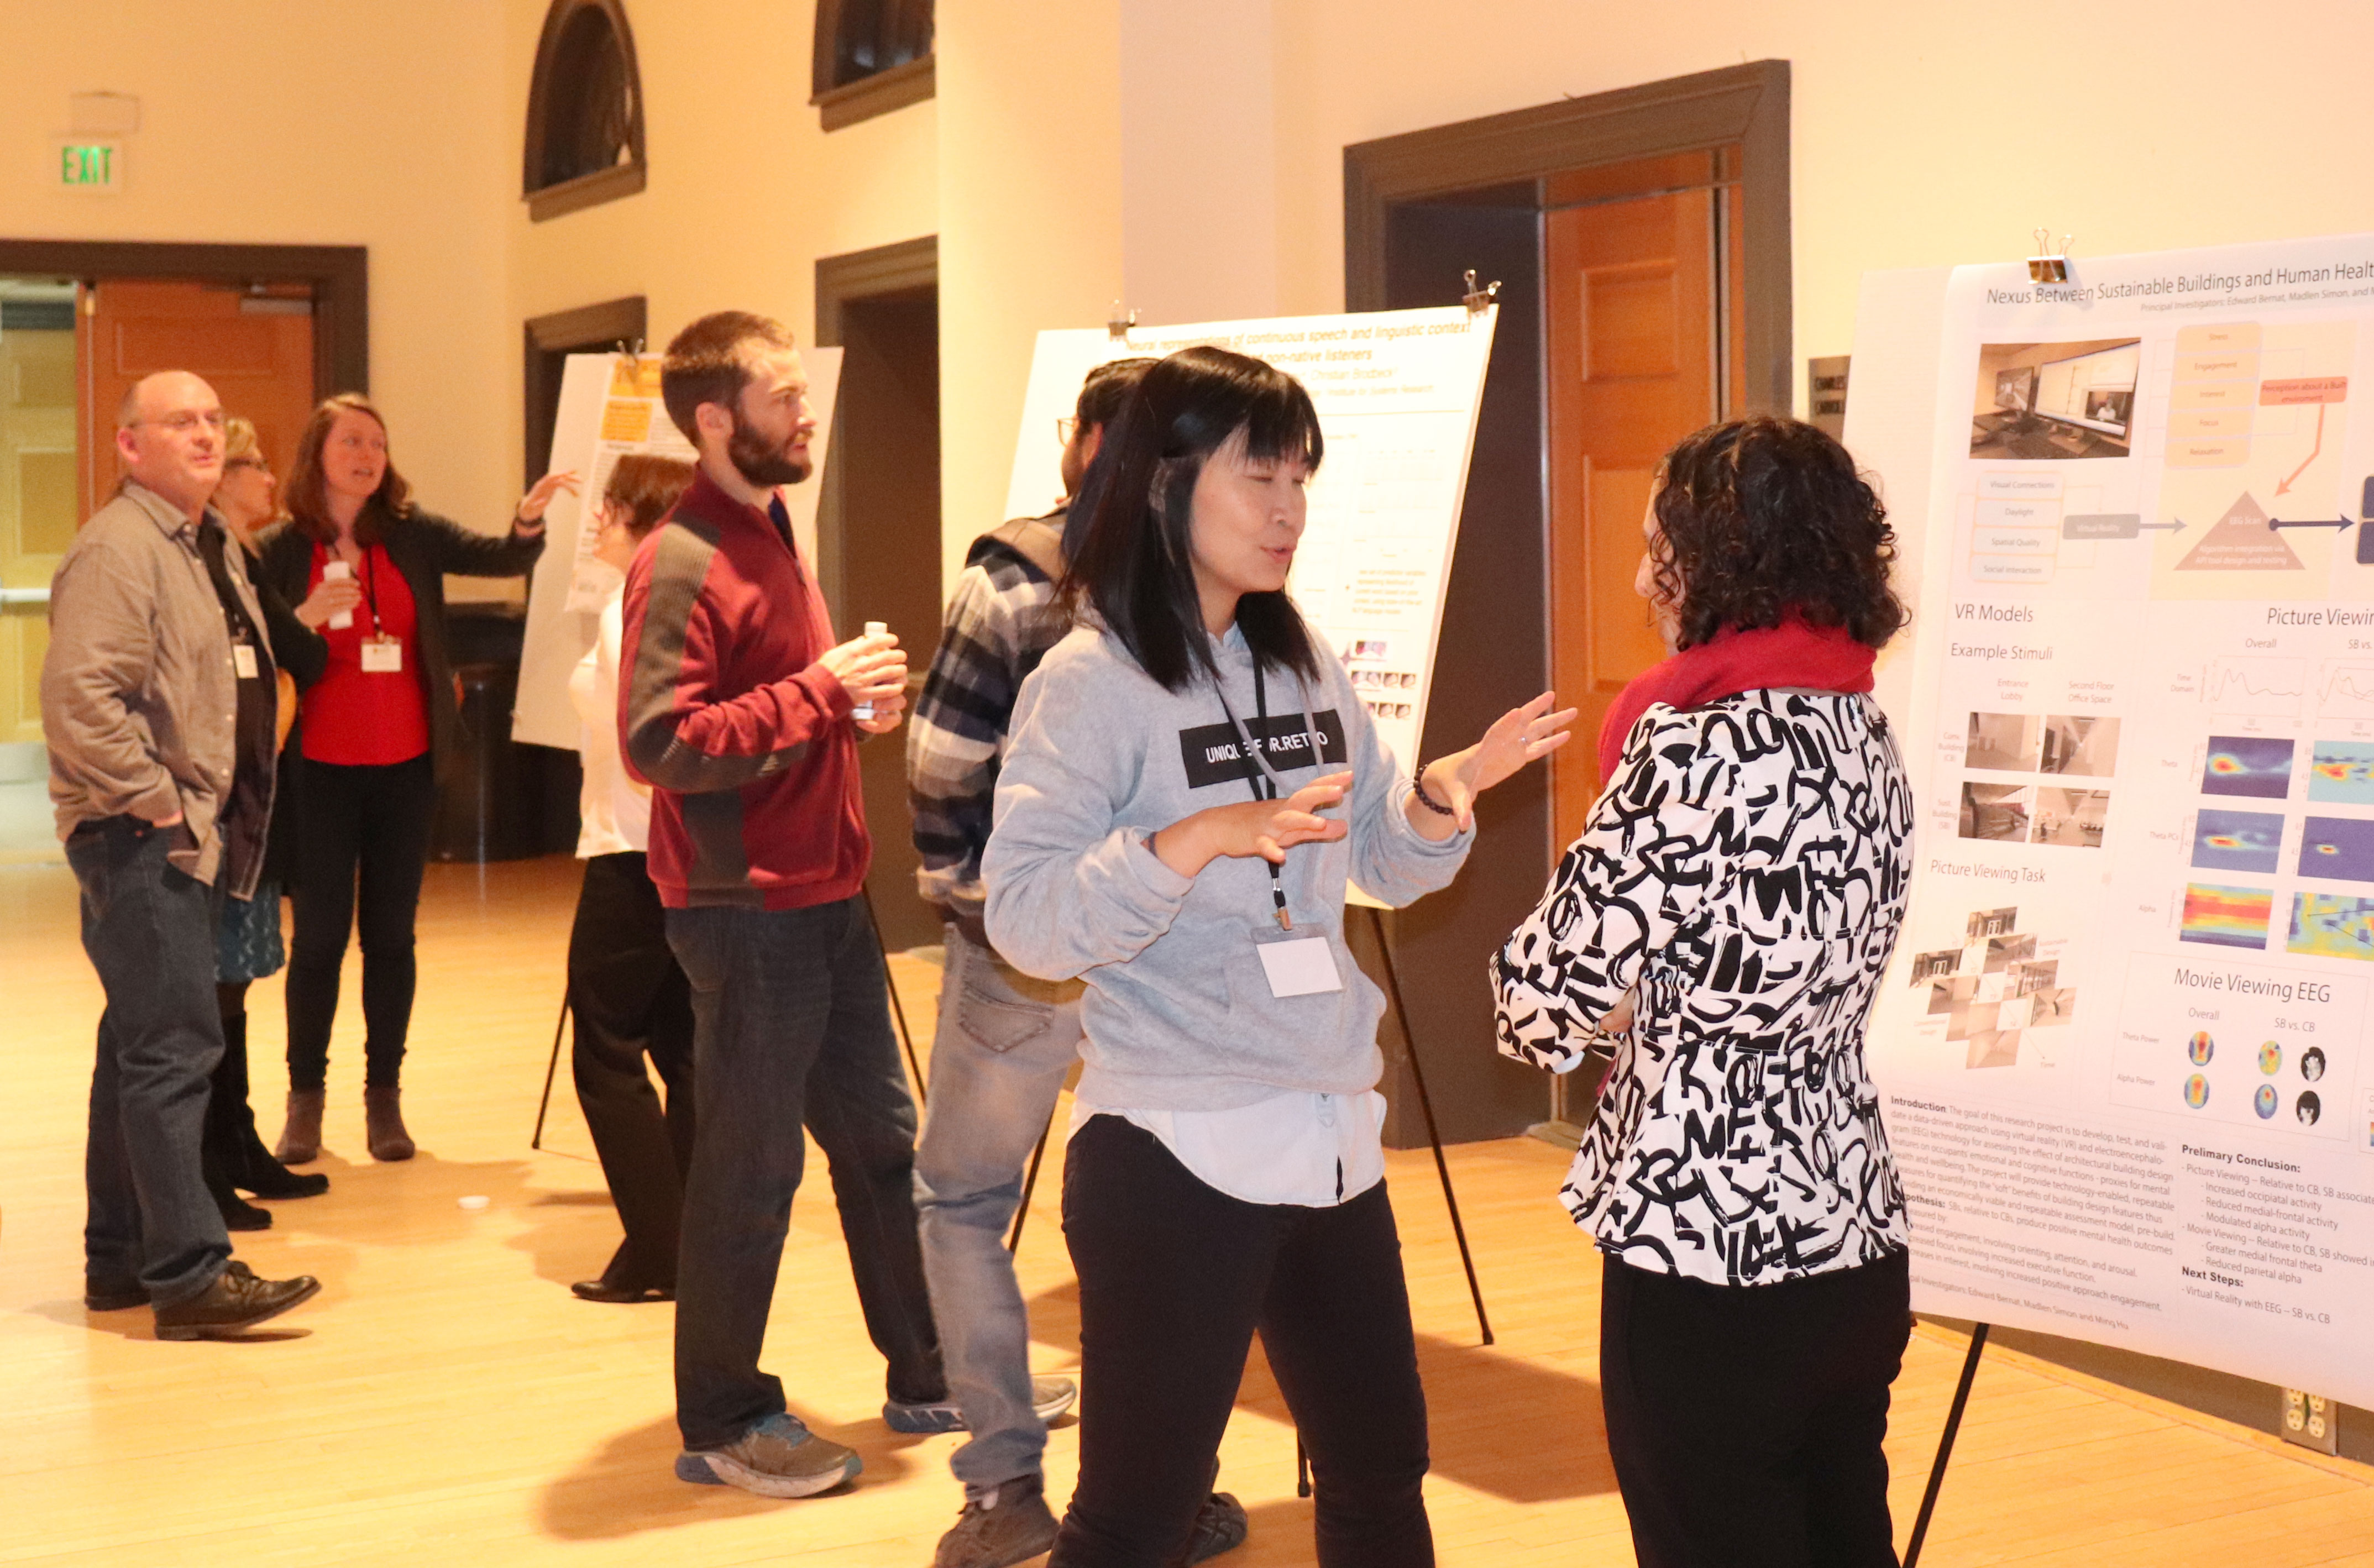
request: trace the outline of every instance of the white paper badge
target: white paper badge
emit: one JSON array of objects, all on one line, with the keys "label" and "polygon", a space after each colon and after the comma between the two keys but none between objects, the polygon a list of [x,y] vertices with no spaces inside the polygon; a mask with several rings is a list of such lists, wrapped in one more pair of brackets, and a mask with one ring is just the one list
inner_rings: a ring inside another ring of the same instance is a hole
[{"label": "white paper badge", "polygon": [[1279,999],[1341,990],[1344,985],[1332,955],[1329,942],[1321,936],[1283,942],[1261,943],[1257,947],[1273,996]]},{"label": "white paper badge", "polygon": [[260,668],[255,648],[253,644],[241,642],[232,644],[232,649],[236,676],[241,679],[260,679]]},{"label": "white paper badge", "polygon": [[395,638],[365,638],[360,646],[360,669],[366,673],[400,673],[403,668],[403,644]]}]

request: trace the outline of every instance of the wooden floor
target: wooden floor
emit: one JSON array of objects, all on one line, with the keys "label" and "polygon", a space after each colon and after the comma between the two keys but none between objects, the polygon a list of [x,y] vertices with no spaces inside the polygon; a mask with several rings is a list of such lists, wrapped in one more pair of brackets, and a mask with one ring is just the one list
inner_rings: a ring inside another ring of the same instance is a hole
[{"label": "wooden floor", "polygon": [[[583,1305],[565,1285],[599,1270],[617,1234],[564,1070],[542,1153],[527,1147],[551,1038],[576,869],[565,860],[488,868],[432,867],[422,920],[420,991],[405,1105],[422,1154],[406,1165],[375,1165],[361,1153],[358,1032],[343,1017],[334,1053],[325,1198],[276,1205],[276,1228],[237,1244],[262,1274],[317,1273],[325,1290],[265,1342],[176,1345],[155,1341],[145,1312],[88,1316],[79,1301],[83,1101],[99,992],[76,942],[74,885],[63,867],[0,867],[0,989],[12,1086],[0,1147],[0,1562],[68,1564],[714,1564],[923,1565],[959,1499],[945,1466],[955,1438],[898,1438],[880,1423],[881,1366],[864,1340],[829,1202],[802,1195],[777,1296],[769,1360],[812,1425],[864,1453],[864,1479],[844,1495],[783,1504],[671,1480],[670,1308]],[[1515,1141],[1454,1149],[1451,1159],[1499,1342],[1482,1349],[1430,1166],[1424,1154],[1391,1157],[1433,1415],[1430,1504],[1443,1562],[1498,1567],[1631,1562],[1596,1402],[1596,1259],[1552,1199],[1565,1156],[1541,1143]],[[1924,1562],[1933,1564],[2374,1565],[2374,1473],[2004,1352],[1989,1352]],[[1309,1506],[1293,1496],[1292,1440],[1276,1391],[1256,1362],[1224,1448],[1224,1477],[1254,1521],[1240,1568],[1310,1562]],[[1898,1386],[1892,1452],[1899,1542],[1908,1528],[1963,1352],[1952,1336],[1924,1328]],[[1052,1153],[1019,1259],[1043,1372],[1075,1365],[1076,1307],[1054,1215],[1061,1175]],[[279,1127],[280,986],[254,990],[258,1108],[269,1140]],[[905,957],[896,965],[910,1020],[927,1032],[937,971]],[[1069,1493],[1077,1430],[1062,1427],[1050,1445],[1051,1492]]]}]

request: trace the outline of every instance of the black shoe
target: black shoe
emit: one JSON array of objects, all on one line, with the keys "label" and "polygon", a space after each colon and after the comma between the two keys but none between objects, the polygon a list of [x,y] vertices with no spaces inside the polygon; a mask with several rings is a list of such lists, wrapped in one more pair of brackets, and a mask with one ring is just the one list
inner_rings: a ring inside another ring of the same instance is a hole
[{"label": "black shoe", "polygon": [[106,1288],[88,1284],[84,1299],[87,1310],[94,1312],[109,1312],[127,1310],[150,1304],[150,1295],[146,1287],[134,1283]]},{"label": "black shoe", "polygon": [[304,1274],[287,1281],[266,1281],[257,1278],[245,1264],[233,1258],[199,1295],[180,1303],[156,1308],[156,1329],[159,1340],[178,1341],[233,1337],[300,1304],[319,1293],[319,1281]]},{"label": "black shoe", "polygon": [[570,1288],[578,1298],[592,1302],[613,1304],[639,1304],[674,1301],[676,1295],[672,1286],[655,1286],[641,1287],[613,1283],[605,1279],[573,1282]]},{"label": "black shoe", "polygon": [[203,1177],[227,1230],[234,1232],[253,1232],[270,1228],[273,1221],[270,1211],[248,1203],[238,1195],[231,1176],[212,1149],[205,1153],[202,1162]]},{"label": "black shoe", "polygon": [[1237,1548],[1244,1542],[1250,1530],[1247,1513],[1232,1493],[1215,1492],[1207,1496],[1197,1515],[1182,1552],[1173,1560],[1174,1568],[1188,1568]]},{"label": "black shoe", "polygon": [[327,1192],[330,1183],[327,1175],[292,1171],[274,1158],[254,1131],[251,1118],[241,1142],[245,1145],[233,1176],[233,1185],[263,1199],[278,1200],[309,1198]]}]

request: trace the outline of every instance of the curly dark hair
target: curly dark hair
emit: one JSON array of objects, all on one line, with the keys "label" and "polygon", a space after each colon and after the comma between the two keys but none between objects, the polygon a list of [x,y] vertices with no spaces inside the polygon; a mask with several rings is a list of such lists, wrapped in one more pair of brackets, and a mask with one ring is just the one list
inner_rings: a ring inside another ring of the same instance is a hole
[{"label": "curly dark hair", "polygon": [[1842,446],[1824,431],[1792,419],[1757,416],[1710,426],[1686,438],[1666,454],[1652,507],[1663,537],[1652,574],[1662,599],[1675,607],[1678,649],[1705,644],[1723,630],[1775,627],[1792,612],[1817,626],[1845,626],[1855,640],[1875,649],[1884,646],[1909,616],[1888,581],[1896,547],[1885,508]]}]

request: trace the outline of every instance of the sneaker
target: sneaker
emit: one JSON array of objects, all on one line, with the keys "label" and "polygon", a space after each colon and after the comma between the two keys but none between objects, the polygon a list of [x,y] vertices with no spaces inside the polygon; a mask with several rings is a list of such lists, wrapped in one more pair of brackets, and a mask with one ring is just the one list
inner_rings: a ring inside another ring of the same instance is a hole
[{"label": "sneaker", "polygon": [[[884,1422],[895,1432],[909,1434],[941,1434],[970,1430],[960,1410],[953,1399],[923,1402],[887,1401],[883,1408]],[[1077,1385],[1066,1377],[1035,1376],[1030,1380],[1033,1412],[1043,1422],[1052,1420],[1068,1410],[1077,1398]]]},{"label": "sneaker", "polygon": [[1008,1482],[968,1501],[958,1523],[939,1539],[933,1568],[1012,1568],[1051,1550],[1059,1527],[1043,1497],[1043,1480],[1035,1477]]},{"label": "sneaker", "polygon": [[1182,1552],[1172,1560],[1173,1568],[1189,1568],[1235,1549],[1244,1542],[1250,1530],[1247,1513],[1232,1493],[1216,1492],[1209,1494],[1198,1513]]},{"label": "sneaker", "polygon": [[759,1495],[779,1498],[801,1498],[829,1491],[861,1473],[862,1458],[854,1451],[812,1434],[797,1418],[779,1413],[761,1422],[731,1445],[720,1449],[681,1452],[673,1470],[678,1480],[697,1484],[730,1484]]}]

